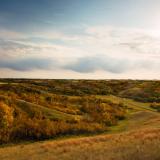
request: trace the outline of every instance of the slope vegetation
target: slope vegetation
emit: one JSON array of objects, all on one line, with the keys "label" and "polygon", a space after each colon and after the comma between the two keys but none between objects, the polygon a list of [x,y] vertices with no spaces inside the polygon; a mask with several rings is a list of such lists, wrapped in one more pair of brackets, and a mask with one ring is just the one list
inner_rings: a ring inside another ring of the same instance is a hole
[{"label": "slope vegetation", "polygon": [[[6,79],[0,81],[0,139],[2,144],[0,148],[0,160],[23,160],[28,159],[39,160],[43,159],[48,160],[86,160],[143,160],[160,160],[160,115],[159,111],[160,85],[159,81],[114,81],[66,80],[16,80]],[[39,140],[44,140],[46,141],[34,142]]]}]

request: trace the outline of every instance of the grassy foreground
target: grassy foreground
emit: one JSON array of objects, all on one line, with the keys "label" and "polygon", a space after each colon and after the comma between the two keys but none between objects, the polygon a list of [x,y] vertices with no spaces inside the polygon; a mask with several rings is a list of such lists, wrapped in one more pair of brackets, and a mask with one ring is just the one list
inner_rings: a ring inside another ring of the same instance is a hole
[{"label": "grassy foreground", "polygon": [[26,159],[35,160],[76,160],[118,160],[156,160],[160,159],[160,129],[155,129],[143,129],[136,131],[118,134],[99,136],[92,137],[86,138],[73,139],[58,141],[54,141],[38,142],[33,144],[25,145],[20,145],[12,147],[2,148],[0,150],[0,159],[3,160],[28,160]]}]

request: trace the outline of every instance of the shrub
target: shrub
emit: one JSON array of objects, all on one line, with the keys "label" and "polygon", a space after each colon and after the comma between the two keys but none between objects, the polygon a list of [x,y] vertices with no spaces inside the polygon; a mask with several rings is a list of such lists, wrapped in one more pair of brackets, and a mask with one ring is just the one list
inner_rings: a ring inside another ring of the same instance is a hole
[{"label": "shrub", "polygon": [[160,111],[160,104],[159,104],[155,102],[156,103],[153,103],[149,106],[154,109],[156,109],[159,113]]},{"label": "shrub", "polygon": [[9,106],[2,102],[0,102],[0,143],[1,143],[9,141],[10,133],[11,129],[10,129],[13,123],[13,112],[12,108],[9,107]]}]

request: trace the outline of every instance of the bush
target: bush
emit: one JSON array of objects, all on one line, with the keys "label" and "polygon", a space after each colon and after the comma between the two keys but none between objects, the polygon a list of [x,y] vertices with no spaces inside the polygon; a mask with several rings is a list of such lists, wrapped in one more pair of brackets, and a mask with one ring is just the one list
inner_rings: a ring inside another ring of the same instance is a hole
[{"label": "bush", "polygon": [[10,128],[12,127],[13,121],[13,112],[12,108],[9,107],[9,106],[2,102],[0,102],[0,143],[7,142],[9,141],[10,133],[11,129]]},{"label": "bush", "polygon": [[23,121],[21,118],[21,122],[17,122],[16,126],[13,129],[11,135],[11,140],[20,140],[24,139],[37,140],[47,139],[62,135],[75,134],[80,134],[89,133],[98,132],[102,131],[106,129],[104,126],[97,123],[91,123],[89,124],[85,122],[81,122],[74,124],[67,123],[62,121],[57,121],[57,122],[46,119],[45,120],[31,119],[25,119],[24,117]]},{"label": "bush", "polygon": [[149,106],[154,109],[156,109],[159,113],[160,111],[160,104],[159,104],[155,102],[156,103],[153,103]]}]

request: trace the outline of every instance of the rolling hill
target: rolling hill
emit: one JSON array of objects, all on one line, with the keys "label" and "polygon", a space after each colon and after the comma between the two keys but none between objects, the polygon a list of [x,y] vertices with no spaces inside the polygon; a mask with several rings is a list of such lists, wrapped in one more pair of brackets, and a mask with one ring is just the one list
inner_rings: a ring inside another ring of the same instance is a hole
[{"label": "rolling hill", "polygon": [[[87,80],[32,80],[10,79],[2,79],[0,83],[0,114],[2,115],[0,121],[1,128],[0,135],[1,146],[0,151],[0,159],[5,160],[29,159],[37,160],[44,159],[48,160],[53,159],[57,160],[60,159],[65,160],[76,159],[101,160],[105,159],[110,160],[116,159],[121,160],[129,159],[138,160],[136,159],[156,160],[160,159],[159,149],[160,141],[160,117],[158,108],[160,95],[160,81],[142,81],[120,80],[95,81]],[[148,96],[153,98],[148,98]]]}]

